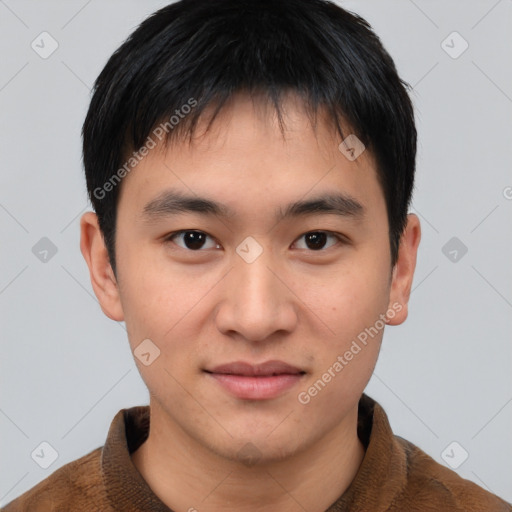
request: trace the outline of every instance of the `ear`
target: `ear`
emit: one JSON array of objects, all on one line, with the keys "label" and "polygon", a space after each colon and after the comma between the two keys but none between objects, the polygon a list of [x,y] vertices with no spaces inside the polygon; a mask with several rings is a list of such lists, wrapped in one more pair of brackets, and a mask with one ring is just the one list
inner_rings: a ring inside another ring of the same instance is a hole
[{"label": "ear", "polygon": [[89,268],[91,283],[96,296],[105,315],[116,321],[124,321],[124,316],[120,299],[117,281],[115,277],[112,269],[102,233],[99,226],[97,215],[92,212],[87,212],[81,216],[80,226],[81,234],[80,248],[83,256],[86,261]]},{"label": "ear", "polygon": [[[393,270],[390,291],[390,297],[388,309],[392,309],[397,312],[393,318],[389,317],[387,321],[387,325],[398,325],[402,323],[406,320],[408,313],[408,304],[416,263],[417,252],[421,237],[421,230],[419,218],[414,214],[408,214],[406,227],[402,235],[399,248],[398,258]],[[397,303],[401,305],[401,309],[393,308],[392,305]]]}]

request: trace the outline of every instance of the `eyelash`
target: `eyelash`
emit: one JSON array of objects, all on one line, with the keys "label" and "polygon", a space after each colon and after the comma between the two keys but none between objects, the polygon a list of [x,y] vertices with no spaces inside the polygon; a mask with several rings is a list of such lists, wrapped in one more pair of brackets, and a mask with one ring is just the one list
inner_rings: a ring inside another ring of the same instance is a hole
[{"label": "eyelash", "polygon": [[[342,244],[346,244],[349,242],[347,238],[340,234],[334,233],[330,231],[326,230],[313,230],[304,233],[296,239],[298,240],[306,235],[314,233],[324,233],[332,237],[336,238],[338,242]],[[169,243],[174,243],[173,240],[176,237],[182,234],[191,232],[203,234],[210,238],[210,239],[215,240],[211,236],[204,232],[199,230],[190,229],[186,230],[181,230],[171,233],[164,238],[164,242]],[[319,253],[324,252],[332,247],[333,247],[337,244],[333,244],[326,249],[324,248],[316,250],[306,249],[309,252],[315,253]],[[179,248],[184,250],[188,252],[205,252],[205,249],[192,250],[185,247],[178,246]]]}]

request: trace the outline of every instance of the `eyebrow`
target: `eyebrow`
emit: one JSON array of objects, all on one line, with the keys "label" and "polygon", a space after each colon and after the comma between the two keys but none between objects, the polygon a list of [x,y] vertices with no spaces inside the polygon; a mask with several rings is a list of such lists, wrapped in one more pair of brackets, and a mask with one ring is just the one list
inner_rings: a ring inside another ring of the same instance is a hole
[{"label": "eyebrow", "polygon": [[[162,193],[144,206],[142,217],[143,221],[148,223],[181,213],[193,213],[203,215],[210,215],[220,218],[227,218],[236,216],[236,212],[227,206],[207,198],[195,196],[189,196],[177,191],[169,190]],[[286,205],[284,209],[278,207],[275,213],[276,221],[308,215],[333,214],[342,217],[358,220],[363,218],[366,211],[363,205],[350,195],[343,193],[326,193],[307,200],[300,200]]]}]

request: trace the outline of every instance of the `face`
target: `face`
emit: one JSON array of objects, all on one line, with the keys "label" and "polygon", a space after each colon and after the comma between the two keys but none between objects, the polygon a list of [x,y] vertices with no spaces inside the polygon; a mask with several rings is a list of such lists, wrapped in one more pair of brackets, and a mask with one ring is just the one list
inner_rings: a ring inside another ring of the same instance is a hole
[{"label": "face", "polygon": [[[99,237],[92,234],[92,216],[87,236],[87,217],[82,220],[82,249],[91,269],[92,284],[108,317],[125,321],[132,350],[139,369],[151,395],[152,422],[230,460],[246,457],[248,442],[261,459],[273,460],[297,453],[347,428],[348,417],[354,421],[358,400],[370,378],[378,356],[386,314],[391,324],[404,321],[418,237],[405,250],[392,276],[386,206],[369,150],[351,162],[338,148],[340,141],[325,123],[318,122],[316,135],[300,103],[290,96],[286,102],[286,130],[284,139],[272,112],[240,95],[220,114],[208,132],[199,130],[192,144],[177,142],[166,150],[150,152],[123,180],[118,206],[116,244],[117,281],[109,271],[101,284],[93,267],[100,268],[105,251]],[[197,201],[182,203],[185,196]]]}]

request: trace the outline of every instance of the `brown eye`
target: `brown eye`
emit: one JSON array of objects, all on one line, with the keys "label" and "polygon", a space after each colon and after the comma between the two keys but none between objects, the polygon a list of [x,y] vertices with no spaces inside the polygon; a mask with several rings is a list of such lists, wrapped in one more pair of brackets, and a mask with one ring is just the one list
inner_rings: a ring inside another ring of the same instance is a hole
[{"label": "brown eye", "polygon": [[[175,242],[179,247],[193,251],[197,251],[201,249],[206,249],[218,247],[218,245],[212,240],[209,247],[208,245],[205,246],[206,241],[212,238],[204,232],[193,230],[182,230],[171,235],[165,240]],[[181,244],[176,242],[175,240],[181,240]]]},{"label": "brown eye", "polygon": [[313,231],[300,236],[299,240],[303,239],[305,243],[305,247],[298,247],[300,248],[304,248],[315,251],[319,251],[326,248],[326,244],[329,238],[334,239],[334,243],[331,243],[327,248],[331,247],[331,246],[336,244],[337,241],[340,241],[340,237],[330,233],[323,231]]}]

